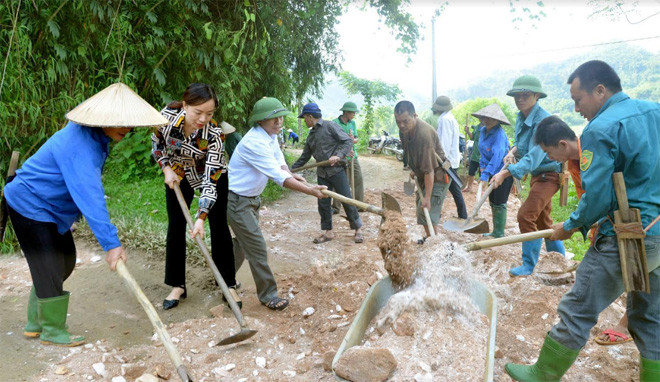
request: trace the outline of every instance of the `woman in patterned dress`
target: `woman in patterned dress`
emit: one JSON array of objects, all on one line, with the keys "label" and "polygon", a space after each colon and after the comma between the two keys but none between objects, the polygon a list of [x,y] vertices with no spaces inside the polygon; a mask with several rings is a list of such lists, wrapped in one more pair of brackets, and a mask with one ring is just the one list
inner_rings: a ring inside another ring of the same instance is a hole
[{"label": "woman in patterned dress", "polygon": [[187,297],[185,278],[186,254],[186,221],[179,205],[173,188],[176,181],[179,185],[189,207],[191,203],[196,189],[201,191],[192,236],[204,235],[204,223],[208,217],[210,229],[212,258],[238,304],[242,306],[241,300],[235,291],[236,285],[233,247],[226,215],[228,184],[223,147],[224,133],[212,117],[219,103],[217,97],[211,86],[203,83],[192,83],[185,91],[181,101],[174,101],[167,105],[160,113],[170,121],[169,125],[157,129],[152,136],[152,154],[162,170],[164,175],[168,221],[165,276],[165,284],[171,286],[172,290],[162,303],[165,310],[176,307],[181,299]]}]

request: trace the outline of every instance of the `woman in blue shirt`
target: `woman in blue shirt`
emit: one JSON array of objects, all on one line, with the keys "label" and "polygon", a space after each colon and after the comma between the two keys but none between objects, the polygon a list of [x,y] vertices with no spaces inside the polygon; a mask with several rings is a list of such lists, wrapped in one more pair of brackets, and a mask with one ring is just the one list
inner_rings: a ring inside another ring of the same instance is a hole
[{"label": "woman in blue shirt", "polygon": [[70,228],[80,215],[84,216],[102,248],[107,251],[106,260],[113,271],[120,258],[126,261],[126,254],[117,236],[117,231],[110,221],[105,200],[101,176],[103,166],[108,156],[110,140],[119,141],[135,127],[148,127],[166,124],[167,120],[145,101],[124,84],[116,83],[98,93],[69,112],[66,117],[70,122],[61,130],[56,133],[17,171],[14,179],[5,187],[4,192],[12,225],[29,267],[33,282],[27,309],[27,322],[23,334],[28,337],[40,337],[42,343],[60,346],[78,346],[84,343],[84,337],[73,336],[68,332],[66,323],[70,292],[63,290],[63,283],[72,273],[76,260],[76,250]]},{"label": "woman in blue shirt", "polygon": [[[510,125],[510,123],[497,103],[487,106],[471,115],[480,119],[481,125],[478,146],[480,154],[479,166],[481,170],[480,176],[480,180],[484,182],[488,181],[503,168],[503,158],[507,153],[509,148],[506,132],[502,129],[501,124]],[[493,231],[483,235],[497,238],[504,236],[504,229],[506,225],[507,209],[507,203],[510,189],[513,182],[513,177],[508,177],[503,181],[504,187],[498,187],[490,193],[489,198],[493,219]]]}]

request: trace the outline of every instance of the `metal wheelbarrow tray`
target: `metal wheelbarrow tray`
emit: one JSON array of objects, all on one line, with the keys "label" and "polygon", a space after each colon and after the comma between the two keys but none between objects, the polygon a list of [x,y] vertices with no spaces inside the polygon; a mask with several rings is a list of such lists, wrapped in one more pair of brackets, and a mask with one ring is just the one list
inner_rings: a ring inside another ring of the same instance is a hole
[{"label": "metal wheelbarrow tray", "polygon": [[[366,330],[372,320],[387,303],[389,299],[396,291],[391,282],[389,275],[372,285],[364,299],[362,304],[359,310],[343,340],[333,360],[332,365],[333,370],[340,357],[345,351],[351,347],[361,345]],[[488,317],[489,323],[489,331],[486,345],[487,347],[484,374],[484,382],[493,382],[495,342],[497,319],[497,299],[493,292],[484,284],[475,280],[473,284],[473,288],[470,293],[472,300],[482,313]],[[335,374],[336,378],[341,381],[345,380]]]}]

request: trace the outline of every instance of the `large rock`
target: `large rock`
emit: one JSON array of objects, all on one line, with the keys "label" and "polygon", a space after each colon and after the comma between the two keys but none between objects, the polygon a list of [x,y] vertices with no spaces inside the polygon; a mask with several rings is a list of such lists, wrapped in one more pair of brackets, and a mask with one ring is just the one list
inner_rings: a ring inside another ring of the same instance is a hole
[{"label": "large rock", "polygon": [[360,346],[356,346],[347,350],[339,359],[334,369],[335,373],[341,377],[354,382],[379,382],[387,380],[392,372],[397,368],[397,361],[388,349],[378,348],[369,348]]}]

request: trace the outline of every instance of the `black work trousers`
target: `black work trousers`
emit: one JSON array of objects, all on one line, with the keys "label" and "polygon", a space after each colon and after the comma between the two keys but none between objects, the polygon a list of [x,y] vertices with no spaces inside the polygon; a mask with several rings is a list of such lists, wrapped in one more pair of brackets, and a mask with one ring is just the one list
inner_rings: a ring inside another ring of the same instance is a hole
[{"label": "black work trousers", "polygon": [[63,282],[72,274],[76,261],[76,250],[71,232],[67,230],[64,234],[59,234],[56,223],[36,221],[25,217],[8,206],[9,214],[15,234],[28,264],[37,297],[41,299],[55,297],[64,295]]},{"label": "black work trousers", "polygon": [[[463,197],[461,187],[457,182],[451,181],[449,188],[449,192],[450,192],[455,202],[457,210],[458,217],[462,219],[467,219],[467,212],[465,203]],[[458,173],[457,169],[452,169],[455,175]]]},{"label": "black work trousers", "polygon": [[[227,219],[228,174],[223,174],[216,185],[217,199],[208,215],[211,240],[211,254],[214,262],[225,282],[229,287],[236,285],[233,245]],[[187,223],[174,191],[165,184],[166,194],[166,204],[168,216],[165,275],[165,284],[174,287],[184,287],[186,283],[185,273],[186,265],[186,239]],[[194,195],[194,191],[185,178],[180,183],[180,188],[187,205],[190,206]]]}]

